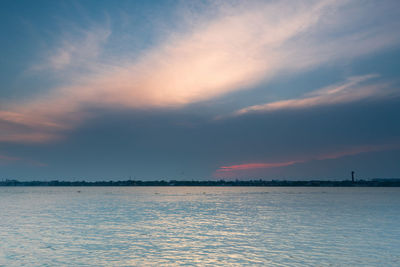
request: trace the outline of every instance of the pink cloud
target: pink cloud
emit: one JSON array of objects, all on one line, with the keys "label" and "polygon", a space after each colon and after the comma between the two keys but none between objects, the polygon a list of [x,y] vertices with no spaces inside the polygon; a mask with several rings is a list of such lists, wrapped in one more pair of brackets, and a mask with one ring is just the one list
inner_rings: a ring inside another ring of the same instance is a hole
[{"label": "pink cloud", "polygon": [[378,77],[378,75],[372,74],[367,75],[349,77],[346,82],[326,87],[309,93],[303,96],[298,98],[278,101],[259,105],[255,105],[238,110],[233,114],[240,115],[253,112],[264,112],[280,110],[299,109],[328,105],[332,105],[357,101],[373,97],[386,97],[392,95],[394,91],[388,89],[388,83],[375,83],[367,85],[362,85],[362,83],[371,79]]},{"label": "pink cloud", "polygon": [[396,150],[400,149],[400,143],[394,143],[392,144],[368,145],[355,147],[351,147],[347,149],[339,151],[334,151],[329,153],[316,155],[317,156],[306,156],[302,158],[294,160],[279,162],[248,163],[226,166],[222,166],[218,168],[214,174],[215,177],[221,178],[225,177],[229,178],[238,177],[242,175],[246,176],[250,172],[254,170],[263,169],[277,168],[291,166],[291,165],[304,163],[316,160],[324,160],[335,159],[347,156],[351,156],[363,153],[384,151],[389,150]]},{"label": "pink cloud", "polygon": [[362,153],[375,152],[390,150],[395,150],[400,149],[400,144],[395,143],[393,144],[369,145],[361,146],[357,147],[353,147],[346,150],[336,152],[332,152],[328,154],[323,154],[319,155],[314,159],[320,160],[333,159],[340,158],[346,156],[350,156],[360,154]]},{"label": "pink cloud", "polygon": [[292,165],[300,162],[302,161],[291,161],[287,162],[267,163],[249,163],[236,165],[226,166],[222,166],[216,171],[221,172],[228,172],[242,170],[261,169],[263,169],[281,167]]}]

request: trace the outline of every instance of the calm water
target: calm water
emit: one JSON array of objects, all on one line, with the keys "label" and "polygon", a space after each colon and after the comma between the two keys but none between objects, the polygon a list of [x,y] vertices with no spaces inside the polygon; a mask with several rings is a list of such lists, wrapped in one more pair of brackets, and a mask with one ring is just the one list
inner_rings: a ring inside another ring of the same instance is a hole
[{"label": "calm water", "polygon": [[4,188],[0,189],[0,266],[67,266],[169,266],[173,265],[232,266],[400,266],[400,188],[302,188],[200,187],[67,187],[63,188],[47,187]]}]

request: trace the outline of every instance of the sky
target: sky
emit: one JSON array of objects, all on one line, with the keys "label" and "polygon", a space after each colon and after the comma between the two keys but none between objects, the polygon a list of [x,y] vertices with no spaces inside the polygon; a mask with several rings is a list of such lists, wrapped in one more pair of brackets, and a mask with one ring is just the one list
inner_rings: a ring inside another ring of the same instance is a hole
[{"label": "sky", "polygon": [[2,0],[0,11],[0,179],[37,180],[212,180],[216,179],[335,180],[350,179],[353,170],[357,179],[400,178],[400,1],[354,0],[290,1],[286,0],[242,1],[109,1],[102,0],[70,1],[16,1]]}]

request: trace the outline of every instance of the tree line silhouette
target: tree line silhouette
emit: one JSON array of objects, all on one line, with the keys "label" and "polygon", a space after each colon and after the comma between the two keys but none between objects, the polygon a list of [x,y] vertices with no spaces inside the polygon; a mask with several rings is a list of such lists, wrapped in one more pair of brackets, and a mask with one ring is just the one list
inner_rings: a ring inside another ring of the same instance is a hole
[{"label": "tree line silhouette", "polygon": [[168,180],[170,181],[162,180],[147,181],[135,180],[111,181],[61,181],[57,180],[47,181],[22,181],[5,179],[7,180],[0,181],[0,186],[290,186],[333,187],[352,187],[356,186],[371,187],[400,187],[400,179],[383,179],[361,180],[354,181],[350,180],[335,181],[323,180],[296,181],[280,180],[230,180]]}]

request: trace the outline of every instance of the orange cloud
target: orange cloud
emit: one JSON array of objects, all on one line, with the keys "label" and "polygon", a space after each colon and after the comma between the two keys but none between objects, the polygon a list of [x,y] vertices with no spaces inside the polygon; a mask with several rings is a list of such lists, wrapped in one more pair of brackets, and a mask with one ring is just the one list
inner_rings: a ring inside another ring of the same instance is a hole
[{"label": "orange cloud", "polygon": [[[140,109],[147,108],[177,108],[196,102],[209,100],[238,90],[242,90],[262,81],[266,81],[281,71],[297,71],[306,69],[334,59],[357,56],[386,46],[399,41],[395,35],[384,30],[369,35],[371,28],[359,29],[359,35],[349,34],[342,36],[336,36],[334,40],[327,38],[320,38],[319,34],[332,27],[343,28],[348,21],[342,20],[338,11],[347,1],[317,1],[306,4],[302,2],[279,1],[274,3],[258,2],[254,4],[240,3],[233,6],[221,5],[217,15],[206,15],[197,23],[191,24],[183,31],[171,32],[164,41],[132,60],[126,55],[107,57],[107,51],[102,51],[102,45],[108,43],[111,32],[108,27],[83,31],[86,35],[75,40],[64,40],[61,46],[33,70],[40,71],[52,70],[51,74],[57,73],[66,80],[63,86],[52,88],[48,94],[24,101],[2,104],[0,112],[0,124],[9,124],[9,131],[0,131],[0,141],[22,141],[31,142],[52,140],[63,131],[74,127],[92,114],[85,113],[87,106]],[[278,109],[292,105],[306,106],[322,100],[320,95],[302,101],[270,104],[266,108]]]}]

